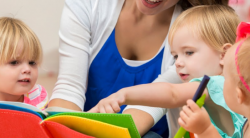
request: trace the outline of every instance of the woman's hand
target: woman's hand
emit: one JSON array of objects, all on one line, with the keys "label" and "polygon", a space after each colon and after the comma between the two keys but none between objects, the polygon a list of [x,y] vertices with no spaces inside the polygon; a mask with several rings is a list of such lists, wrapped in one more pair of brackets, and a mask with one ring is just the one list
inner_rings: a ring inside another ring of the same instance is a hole
[{"label": "woman's hand", "polygon": [[88,112],[99,113],[116,113],[120,111],[121,110],[120,107],[122,105],[125,103],[125,93],[122,89],[117,92],[113,94],[108,97],[103,99],[100,101],[99,102],[96,106],[89,110]]},{"label": "woman's hand", "polygon": [[197,104],[192,100],[188,100],[187,103],[187,105],[183,106],[183,110],[180,113],[180,117],[178,120],[179,124],[186,130],[193,133],[198,134],[198,135],[203,133],[207,131],[212,125],[212,124],[210,121],[209,115],[208,114],[204,108],[199,108]]}]

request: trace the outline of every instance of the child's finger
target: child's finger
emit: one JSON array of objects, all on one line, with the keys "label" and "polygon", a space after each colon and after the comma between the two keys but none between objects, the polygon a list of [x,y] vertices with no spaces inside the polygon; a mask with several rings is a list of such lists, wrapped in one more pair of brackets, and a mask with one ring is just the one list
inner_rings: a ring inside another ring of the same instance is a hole
[{"label": "child's finger", "polygon": [[188,122],[187,121],[189,118],[186,114],[185,112],[181,111],[180,113],[180,117],[184,122]]},{"label": "child's finger", "polygon": [[188,105],[190,109],[194,112],[201,109],[199,107],[193,100],[187,100],[187,107]]},{"label": "child's finger", "polygon": [[95,113],[99,113],[99,111],[97,107],[96,106],[92,108],[88,111],[86,112]]},{"label": "child's finger", "polygon": [[115,112],[111,106],[112,105],[107,105],[109,106],[105,106],[105,112],[108,113],[114,113]]},{"label": "child's finger", "polygon": [[116,114],[118,112],[120,111],[120,107],[118,103],[112,103],[111,106]]},{"label": "child's finger", "polygon": [[182,109],[184,109],[181,111],[185,112],[185,113],[189,118],[190,116],[193,112],[192,111],[189,107],[185,105],[185,107],[184,105]]},{"label": "child's finger", "polygon": [[201,111],[205,113],[206,114],[208,114],[207,111],[204,107],[201,107]]},{"label": "child's finger", "polygon": [[180,118],[178,118],[178,122],[181,127],[185,127],[186,125],[185,121]]},{"label": "child's finger", "polygon": [[100,113],[106,113],[106,111],[104,107],[102,106],[103,107],[99,107]]}]

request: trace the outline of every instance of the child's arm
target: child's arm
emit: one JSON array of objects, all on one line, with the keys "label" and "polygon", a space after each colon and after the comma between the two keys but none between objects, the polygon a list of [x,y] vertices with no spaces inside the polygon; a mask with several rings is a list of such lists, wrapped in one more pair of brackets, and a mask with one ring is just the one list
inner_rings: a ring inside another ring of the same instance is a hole
[{"label": "child's arm", "polygon": [[[192,98],[196,91],[199,85],[199,82],[195,82],[178,84],[174,84],[162,82],[158,82],[160,83],[155,83],[139,85],[130,87],[124,88],[104,99],[99,102],[96,106],[92,108],[89,112],[95,112],[108,113],[119,112],[120,110],[120,106],[123,105],[142,105],[167,108],[172,108],[179,107],[184,105],[186,100]],[[207,89],[203,92],[207,93]]]},{"label": "child's arm", "polygon": [[180,117],[178,120],[179,124],[186,130],[193,133],[197,134],[199,138],[221,138],[220,134],[218,132],[211,122],[208,114],[204,108],[199,108],[197,104],[192,100],[188,100],[187,102],[187,106],[184,106],[182,111],[180,113]]}]

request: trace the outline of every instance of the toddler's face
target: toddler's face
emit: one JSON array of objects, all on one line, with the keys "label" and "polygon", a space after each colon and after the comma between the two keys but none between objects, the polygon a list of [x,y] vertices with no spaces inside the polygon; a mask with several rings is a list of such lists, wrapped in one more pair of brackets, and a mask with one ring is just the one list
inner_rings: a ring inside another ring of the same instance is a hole
[{"label": "toddler's face", "polygon": [[12,99],[16,96],[19,96],[24,94],[28,92],[32,89],[36,82],[38,74],[38,68],[35,62],[24,59],[20,59],[18,58],[21,53],[23,45],[22,41],[21,40],[18,44],[17,56],[17,60],[9,60],[8,62],[0,64],[0,98],[3,99]]},{"label": "toddler's face", "polygon": [[225,77],[224,89],[223,92],[224,98],[226,102],[230,109],[238,113],[237,96],[237,88],[239,80],[239,77],[236,69],[235,60],[235,53],[236,49],[239,44],[240,43],[235,43],[232,47],[228,49],[225,55],[224,60],[223,76]]},{"label": "toddler's face", "polygon": [[212,76],[216,75],[220,75],[222,72],[222,66],[220,65],[221,59],[221,53],[213,49],[201,39],[194,35],[192,31],[190,31],[188,27],[184,25],[177,30],[174,36],[171,48],[171,52],[175,59],[176,70],[183,82],[189,82],[191,79],[196,78],[202,77],[205,75]]}]

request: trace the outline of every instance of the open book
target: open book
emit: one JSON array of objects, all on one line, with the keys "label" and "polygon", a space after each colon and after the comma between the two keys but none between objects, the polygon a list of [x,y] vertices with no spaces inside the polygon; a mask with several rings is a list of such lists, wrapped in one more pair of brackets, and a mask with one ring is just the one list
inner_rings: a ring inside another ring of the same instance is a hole
[{"label": "open book", "polygon": [[0,137],[31,137],[54,138],[72,138],[70,137],[79,138],[77,137],[86,138],[141,138],[132,119],[131,115],[127,114],[111,114],[93,113],[79,112],[72,110],[57,107],[47,108],[44,112],[35,107],[24,103],[14,102],[10,102],[0,101],[0,131],[1,129]]}]

